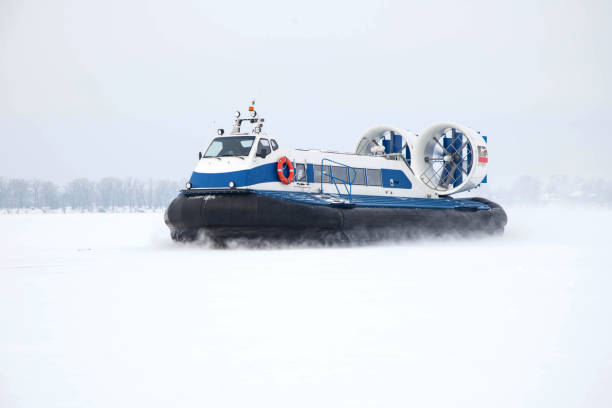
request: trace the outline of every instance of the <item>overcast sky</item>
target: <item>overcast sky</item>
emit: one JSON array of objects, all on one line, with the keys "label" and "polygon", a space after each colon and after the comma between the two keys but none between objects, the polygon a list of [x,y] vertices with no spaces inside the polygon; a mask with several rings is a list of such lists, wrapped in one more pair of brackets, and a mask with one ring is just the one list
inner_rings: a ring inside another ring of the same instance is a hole
[{"label": "overcast sky", "polygon": [[448,120],[468,124],[490,137],[490,182],[502,181],[516,174],[567,174],[608,177],[612,169],[612,83],[609,76],[612,71],[612,7],[610,1],[396,1],[361,2],[305,1],[293,4],[280,1],[40,1],[0,0],[0,176],[49,179],[61,183],[76,177],[127,176],[178,179],[188,177],[201,150],[214,134],[214,127],[230,127],[234,109],[245,109],[251,97],[257,97],[257,109],[267,120],[266,129],[285,147],[325,148],[350,152],[360,134],[372,125],[386,123],[417,131],[434,122]]}]

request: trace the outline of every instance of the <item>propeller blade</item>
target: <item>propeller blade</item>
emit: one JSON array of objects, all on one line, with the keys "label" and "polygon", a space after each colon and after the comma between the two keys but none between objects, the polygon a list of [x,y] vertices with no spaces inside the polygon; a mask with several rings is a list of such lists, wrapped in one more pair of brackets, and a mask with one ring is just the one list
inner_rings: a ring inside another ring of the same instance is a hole
[{"label": "propeller blade", "polygon": [[456,164],[453,160],[451,168],[448,175],[448,180],[447,187],[449,183],[450,184],[451,181],[454,182],[454,174],[457,167],[457,162]]},{"label": "propeller blade", "polygon": [[451,152],[450,154],[446,148],[444,148],[444,147],[439,141],[436,137],[433,137],[433,139],[442,149],[445,153],[446,155],[451,154]]},{"label": "propeller blade", "polygon": [[446,176],[443,185],[443,187],[448,188],[449,185],[453,177],[454,172],[457,166],[455,162],[453,161],[451,165],[451,167]]},{"label": "propeller blade", "polygon": [[434,158],[426,157],[425,160],[427,162],[444,162],[444,158]]},{"label": "propeller blade", "polygon": [[463,150],[465,147],[465,146],[470,142],[466,140],[466,142],[457,150],[452,154],[455,155],[460,155]]}]

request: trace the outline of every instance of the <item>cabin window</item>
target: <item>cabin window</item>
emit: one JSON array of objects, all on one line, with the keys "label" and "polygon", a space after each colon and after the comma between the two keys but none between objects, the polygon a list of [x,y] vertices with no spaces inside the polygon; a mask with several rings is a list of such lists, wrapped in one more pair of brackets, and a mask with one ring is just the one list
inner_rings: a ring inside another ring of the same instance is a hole
[{"label": "cabin window", "polygon": [[342,182],[346,183],[348,182],[347,173],[347,167],[341,166],[332,166],[332,174],[335,180],[333,181],[338,182]]},{"label": "cabin window", "polygon": [[[361,168],[355,168],[353,169],[349,169],[349,179],[351,180],[351,184],[356,185],[365,185],[365,169]],[[354,173],[352,170],[355,170]]]},{"label": "cabin window", "polygon": [[322,175],[322,166],[320,165],[314,165],[314,179],[315,183],[320,183],[321,181],[324,183],[330,183],[330,179],[329,175],[330,171],[330,166],[323,166],[323,172],[326,173]]},{"label": "cabin window", "polygon": [[258,155],[264,153],[266,154],[264,155],[268,155],[272,152],[271,151],[270,145],[268,139],[260,139],[259,142],[257,149],[257,153]]},{"label": "cabin window", "polygon": [[367,174],[367,185],[372,186],[382,186],[382,182],[381,171],[380,169],[368,169],[366,170]]},{"label": "cabin window", "polygon": [[296,166],[296,181],[301,182],[306,182],[306,172],[305,165],[301,163],[297,163]]},{"label": "cabin window", "polygon": [[278,149],[278,145],[276,141],[273,139],[271,139],[270,142],[271,146],[274,151]]},{"label": "cabin window", "polygon": [[255,136],[226,136],[216,138],[212,141],[205,153],[203,157],[218,157],[241,156],[248,156],[255,139]]}]

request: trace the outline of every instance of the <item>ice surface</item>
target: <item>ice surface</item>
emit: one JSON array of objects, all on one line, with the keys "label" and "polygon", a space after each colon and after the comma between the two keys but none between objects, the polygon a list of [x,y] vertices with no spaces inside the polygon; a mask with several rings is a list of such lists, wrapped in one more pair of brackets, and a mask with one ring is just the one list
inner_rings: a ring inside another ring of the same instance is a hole
[{"label": "ice surface", "polygon": [[612,211],[593,208],[509,208],[509,226],[504,238],[422,241],[342,249],[212,250],[203,246],[171,243],[161,214],[29,214],[0,215],[0,407],[356,407],[612,407],[612,280],[610,267]]}]

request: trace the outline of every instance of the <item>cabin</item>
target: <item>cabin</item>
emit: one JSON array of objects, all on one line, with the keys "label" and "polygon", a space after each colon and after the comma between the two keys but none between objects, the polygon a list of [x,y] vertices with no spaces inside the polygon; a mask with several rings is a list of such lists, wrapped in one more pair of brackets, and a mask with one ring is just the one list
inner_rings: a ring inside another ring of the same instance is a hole
[{"label": "cabin", "polygon": [[486,179],[486,164],[482,160],[482,156],[486,156],[486,142],[479,134],[468,128],[444,123],[426,129],[423,136],[391,126],[374,126],[358,138],[354,152],[348,153],[320,150],[290,149],[284,146],[279,139],[263,132],[264,118],[260,118],[251,105],[248,117],[241,117],[240,111],[235,113],[235,124],[228,134],[221,128],[204,152],[199,154],[199,160],[187,185],[187,190],[200,191],[224,189],[331,195],[349,200],[359,196],[390,197],[435,198],[476,187]]}]

